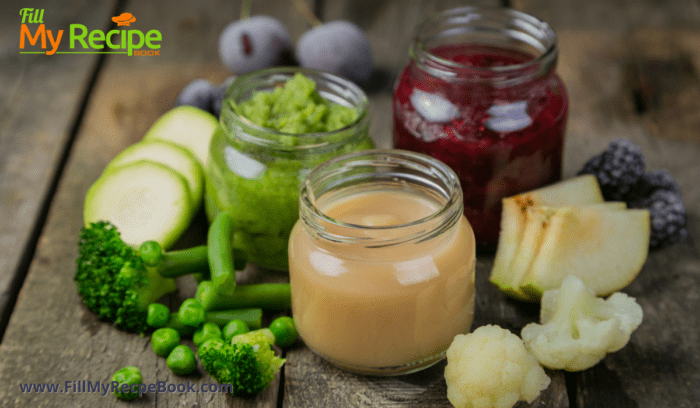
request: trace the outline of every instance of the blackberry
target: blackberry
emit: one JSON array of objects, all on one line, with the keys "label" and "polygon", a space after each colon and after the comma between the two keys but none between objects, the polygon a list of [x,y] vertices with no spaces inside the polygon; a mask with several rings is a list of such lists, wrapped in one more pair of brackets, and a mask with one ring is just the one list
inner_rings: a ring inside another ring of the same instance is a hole
[{"label": "blackberry", "polygon": [[655,170],[646,172],[632,188],[624,198],[625,201],[629,203],[640,201],[648,197],[657,190],[665,190],[680,194],[681,190],[680,186],[670,172],[666,170]]},{"label": "blackberry", "polygon": [[686,238],[688,234],[687,227],[687,217],[685,207],[679,192],[661,189],[657,189],[648,197],[636,202],[630,203],[630,207],[639,208],[645,208],[649,210],[651,219],[651,225],[650,248],[655,249],[666,247],[681,241]]},{"label": "blackberry", "polygon": [[600,185],[605,200],[621,201],[624,197],[640,179],[644,173],[644,158],[640,147],[626,139],[618,139],[611,142],[606,150],[590,159],[578,174],[592,174],[596,176]]}]

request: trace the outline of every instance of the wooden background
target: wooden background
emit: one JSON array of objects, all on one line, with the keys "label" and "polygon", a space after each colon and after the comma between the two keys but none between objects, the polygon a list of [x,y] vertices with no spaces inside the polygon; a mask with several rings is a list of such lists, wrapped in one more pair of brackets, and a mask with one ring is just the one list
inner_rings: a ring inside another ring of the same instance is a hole
[{"label": "wooden background", "polygon": [[[25,2],[6,0],[0,12],[0,292],[0,405],[5,406],[127,406],[110,395],[79,393],[21,393],[19,383],[60,383],[76,380],[108,381],[115,370],[127,365],[139,365],[147,383],[212,383],[206,372],[183,378],[175,376],[152,351],[148,339],[119,331],[98,320],[82,305],[72,281],[85,192],[117,152],[140,139],[156,118],[172,107],[179,90],[195,77],[220,82],[229,75],[218,60],[217,39],[225,25],[238,18],[240,1],[223,1],[85,0]],[[377,70],[370,92],[372,121],[371,133],[379,147],[391,147],[391,89],[398,73],[408,60],[407,50],[414,26],[428,13],[466,4],[503,5],[528,12],[549,22],[559,34],[560,56],[558,71],[568,88],[571,103],[565,157],[565,176],[572,176],[589,157],[604,149],[611,140],[624,136],[643,147],[648,169],[668,168],[681,183],[689,217],[689,239],[670,248],[652,253],[638,278],[626,290],[644,308],[644,320],[627,346],[591,369],[578,373],[548,372],[553,383],[532,406],[577,408],[584,407],[698,407],[700,401],[700,191],[700,0],[528,0],[463,2],[450,0],[305,0],[323,21],[349,19],[365,30],[372,44]],[[286,352],[287,363],[277,381],[258,397],[243,399],[220,394],[178,393],[150,394],[129,404],[134,406],[331,407],[449,407],[441,364],[419,374],[383,379],[358,376],[337,370],[312,355],[302,344]],[[138,29],[159,29],[163,35],[161,57],[77,55],[19,55],[19,8],[44,8],[47,29],[66,29],[71,22],[105,30],[112,26],[111,17],[126,11],[136,15]],[[477,308],[475,326],[497,324],[516,332],[537,318],[538,308],[507,299],[486,280],[493,260],[483,256],[477,263]],[[287,0],[255,0],[252,13],[272,15],[286,24],[295,41],[310,26]],[[201,216],[179,245],[201,242],[206,227]],[[183,281],[180,298],[188,295],[192,282]],[[268,279],[252,274],[251,281]]]}]

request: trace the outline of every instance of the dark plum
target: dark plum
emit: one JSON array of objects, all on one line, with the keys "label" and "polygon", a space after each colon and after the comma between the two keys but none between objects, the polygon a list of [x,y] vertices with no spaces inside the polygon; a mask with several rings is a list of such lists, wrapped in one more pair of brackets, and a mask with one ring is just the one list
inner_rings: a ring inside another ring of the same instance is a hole
[{"label": "dark plum", "polygon": [[182,89],[175,102],[175,106],[188,105],[193,106],[206,111],[210,111],[211,101],[211,96],[216,87],[209,81],[204,79],[203,79],[195,79]]},{"label": "dark plum", "polygon": [[219,39],[219,55],[225,66],[232,72],[242,74],[284,63],[291,50],[292,44],[288,29],[278,20],[269,16],[257,15],[245,19],[236,21],[228,25],[223,31]]},{"label": "dark plum", "polygon": [[211,101],[210,112],[217,117],[219,117],[223,101],[225,94],[227,88],[235,78],[235,76],[231,76],[222,83],[215,87],[211,94]]},{"label": "dark plum", "polygon": [[336,20],[318,26],[308,31],[299,39],[296,49],[296,56],[301,66],[325,71],[342,76],[359,83],[364,83],[369,79],[373,71],[373,60],[371,46],[364,32],[356,25],[348,21]]}]

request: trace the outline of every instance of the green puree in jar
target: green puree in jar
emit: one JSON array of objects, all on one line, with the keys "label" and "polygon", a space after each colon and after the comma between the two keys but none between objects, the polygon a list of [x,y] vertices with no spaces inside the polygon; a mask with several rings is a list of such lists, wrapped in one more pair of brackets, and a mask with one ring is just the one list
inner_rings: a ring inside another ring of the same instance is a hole
[{"label": "green puree in jar", "polygon": [[[298,218],[300,183],[313,167],[331,158],[348,152],[373,148],[373,144],[367,132],[367,120],[358,120],[361,112],[356,109],[331,102],[318,94],[316,81],[297,73],[282,86],[255,92],[250,98],[236,103],[232,98],[226,100],[222,115],[222,123],[230,120],[234,123],[232,135],[228,135],[221,125],[212,138],[206,185],[206,211],[211,221],[219,211],[228,210],[234,221],[233,247],[237,257],[243,257],[260,266],[280,270],[288,269],[287,246],[291,231]],[[254,137],[238,137],[237,132],[244,132]],[[246,119],[258,126],[246,124]],[[308,145],[329,146],[317,148]]]},{"label": "green puree in jar", "polygon": [[335,131],[349,125],[357,120],[358,114],[355,110],[348,107],[333,103],[321,97],[316,91],[316,83],[298,72],[293,78],[286,82],[284,86],[275,88],[273,92],[258,92],[250,99],[234,107],[236,113],[263,127],[273,129],[283,133],[300,134]]}]

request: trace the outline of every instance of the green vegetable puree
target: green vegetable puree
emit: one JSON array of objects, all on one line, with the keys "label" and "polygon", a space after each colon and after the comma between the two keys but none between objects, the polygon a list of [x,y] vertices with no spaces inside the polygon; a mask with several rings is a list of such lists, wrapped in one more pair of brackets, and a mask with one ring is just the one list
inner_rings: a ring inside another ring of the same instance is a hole
[{"label": "green vegetable puree", "polygon": [[247,118],[258,125],[285,133],[299,134],[334,131],[349,125],[357,120],[358,114],[354,109],[331,102],[321,97],[316,91],[316,83],[298,72],[294,77],[286,82],[284,86],[277,87],[271,92],[258,92],[250,99],[234,107],[236,113]]},{"label": "green vegetable puree", "polygon": [[[214,134],[210,148],[210,162],[207,169],[205,204],[210,222],[221,211],[228,211],[234,222],[233,248],[235,257],[243,257],[260,266],[280,270],[288,270],[287,246],[291,231],[298,218],[299,204],[299,187],[307,173],[315,166],[333,157],[349,152],[374,148],[373,143],[365,128],[348,129],[349,140],[339,148],[315,150],[309,149],[279,151],[227,136],[221,125]],[[243,116],[260,126],[286,133],[302,133],[325,132],[344,128],[356,121],[359,114],[355,109],[333,103],[321,97],[316,91],[316,83],[302,74],[297,74],[283,86],[277,87],[271,92],[260,91],[244,102],[237,104],[227,101],[239,116]],[[274,137],[281,146],[296,146],[300,139],[294,135],[278,135]],[[255,162],[252,168],[259,170],[246,174],[241,173],[237,168],[249,159]]]}]

